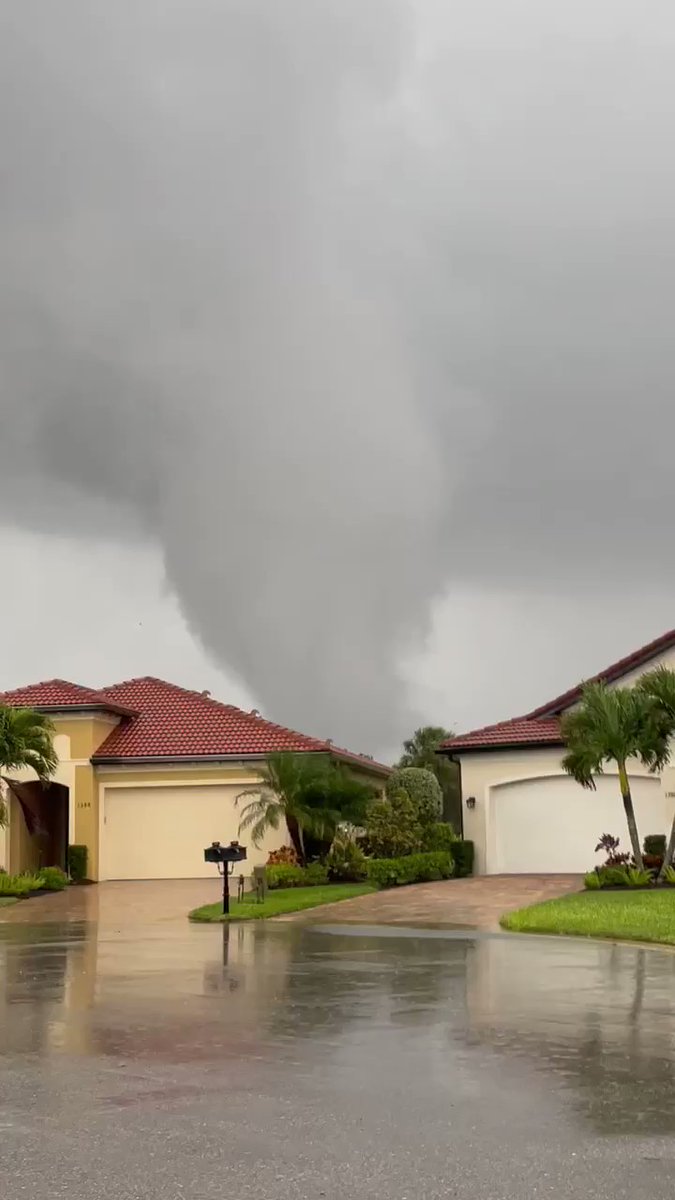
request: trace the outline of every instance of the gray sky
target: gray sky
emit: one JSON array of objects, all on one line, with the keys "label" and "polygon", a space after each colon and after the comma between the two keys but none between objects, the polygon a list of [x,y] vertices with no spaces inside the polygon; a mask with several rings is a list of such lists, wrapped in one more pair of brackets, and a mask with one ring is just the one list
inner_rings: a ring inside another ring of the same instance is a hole
[{"label": "gray sky", "polygon": [[532,706],[672,625],[673,381],[675,174],[669,150],[675,112],[675,14],[666,0],[570,0],[564,7],[533,0],[138,0],[131,6],[100,0],[0,0],[0,504],[6,629],[0,683],[8,686],[56,674],[96,684],[147,671],[213,692],[301,728],[383,754],[421,719],[465,727]]}]

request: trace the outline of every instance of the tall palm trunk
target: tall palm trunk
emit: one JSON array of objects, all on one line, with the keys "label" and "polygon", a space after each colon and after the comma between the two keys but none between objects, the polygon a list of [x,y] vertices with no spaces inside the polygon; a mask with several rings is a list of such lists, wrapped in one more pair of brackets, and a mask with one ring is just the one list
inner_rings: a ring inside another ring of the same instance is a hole
[{"label": "tall palm trunk", "polygon": [[296,817],[286,812],[286,822],[290,838],[300,866],[306,866],[304,843],[301,827]]},{"label": "tall palm trunk", "polygon": [[675,816],[674,816],[667,846],[662,865],[657,878],[658,882],[662,881],[665,877],[667,867],[672,865],[675,852]]},{"label": "tall palm trunk", "polygon": [[644,864],[632,799],[625,763],[618,762],[620,785],[631,845],[636,866],[639,870],[644,870]]}]

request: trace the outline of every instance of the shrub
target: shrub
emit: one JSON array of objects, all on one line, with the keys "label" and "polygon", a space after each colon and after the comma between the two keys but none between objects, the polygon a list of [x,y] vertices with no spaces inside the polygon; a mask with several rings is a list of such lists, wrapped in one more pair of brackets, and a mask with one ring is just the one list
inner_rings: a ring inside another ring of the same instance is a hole
[{"label": "shrub", "polygon": [[436,822],[423,829],[422,840],[422,848],[423,852],[444,851],[452,853],[458,839],[451,825],[445,822]]},{"label": "shrub", "polygon": [[660,858],[661,862],[665,856],[666,850],[666,834],[655,834],[645,836],[643,844],[643,849],[644,855]]},{"label": "shrub", "polygon": [[601,887],[601,880],[596,870],[587,873],[584,877],[584,887],[588,890],[599,890]]},{"label": "shrub", "polygon": [[652,882],[652,877],[649,871],[643,870],[636,868],[628,868],[627,873],[627,883],[629,888],[643,888],[649,886]]},{"label": "shrub", "polygon": [[289,846],[283,846],[277,850],[271,851],[268,853],[267,866],[276,865],[297,865],[298,861],[296,853],[293,847]]},{"label": "shrub", "polygon": [[452,854],[455,864],[455,877],[462,878],[472,875],[474,862],[474,842],[469,840],[458,839],[452,843]]},{"label": "shrub", "polygon": [[404,767],[394,771],[387,781],[387,796],[390,800],[401,788],[407,793],[413,805],[417,820],[423,828],[439,822],[442,814],[443,804],[443,793],[437,777],[427,769],[415,767]]},{"label": "shrub", "polygon": [[325,863],[330,882],[359,882],[367,878],[367,861],[363,851],[350,834],[343,831],[337,831]]},{"label": "shrub", "polygon": [[64,871],[57,866],[43,867],[39,873],[42,887],[51,890],[59,891],[65,889],[68,883],[68,878]]},{"label": "shrub", "polygon": [[675,867],[670,865],[665,868],[664,876],[664,880],[667,884],[671,885],[675,885]]},{"label": "shrub", "polygon": [[42,878],[38,875],[30,874],[12,875],[4,874],[0,876],[0,895],[4,896],[25,897],[34,892],[39,890],[42,886]]},{"label": "shrub", "polygon": [[627,886],[628,881],[628,868],[625,866],[609,867],[606,866],[598,868],[598,874],[601,882],[600,887]]},{"label": "shrub", "polygon": [[663,855],[643,854],[643,864],[646,869],[658,872],[662,866],[663,860]]},{"label": "shrub", "polygon": [[388,798],[374,803],[368,813],[366,831],[369,852],[378,858],[397,858],[419,851],[421,847],[421,829],[416,817],[416,811],[406,791],[400,788],[390,794]]},{"label": "shrub", "polygon": [[322,864],[312,864],[305,868],[299,866],[279,864],[266,867],[267,886],[271,890],[286,888],[312,886],[318,886],[328,882],[328,872]]},{"label": "shrub", "polygon": [[86,845],[70,845],[68,848],[68,854],[67,861],[68,873],[72,881],[76,883],[81,882],[87,878],[88,860],[88,851]]},{"label": "shrub", "polygon": [[601,835],[595,848],[595,852],[604,851],[607,855],[604,866],[609,867],[615,867],[628,863],[630,857],[628,853],[619,851],[620,839],[610,834],[604,834]]},{"label": "shrub", "polygon": [[388,888],[410,884],[452,878],[454,867],[452,856],[445,852],[416,853],[393,859],[372,859],[368,861],[368,880],[381,888]]}]

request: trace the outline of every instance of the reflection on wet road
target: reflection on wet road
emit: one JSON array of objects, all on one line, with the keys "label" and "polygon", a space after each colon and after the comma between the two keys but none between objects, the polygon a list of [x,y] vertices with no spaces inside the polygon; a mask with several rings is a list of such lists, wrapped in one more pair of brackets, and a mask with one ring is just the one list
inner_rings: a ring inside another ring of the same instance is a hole
[{"label": "reflection on wet road", "polygon": [[42,1198],[211,1197],[396,1197],[667,1196],[675,1154],[675,955],[636,947],[386,928],[247,925],[220,928],[173,925],[102,932],[95,922],[0,925],[0,1134],[6,1195]]}]

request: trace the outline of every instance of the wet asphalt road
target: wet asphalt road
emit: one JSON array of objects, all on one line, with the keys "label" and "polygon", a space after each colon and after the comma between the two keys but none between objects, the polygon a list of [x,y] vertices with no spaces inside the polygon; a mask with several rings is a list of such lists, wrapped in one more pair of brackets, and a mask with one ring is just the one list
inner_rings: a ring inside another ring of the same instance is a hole
[{"label": "wet asphalt road", "polygon": [[0,1161],[4,1195],[35,1200],[212,1197],[264,1200],[375,1198],[629,1197],[670,1197],[675,1166],[675,955],[641,948],[424,930],[305,926],[191,927],[183,922],[132,931],[99,930],[95,922],[0,925]]}]

